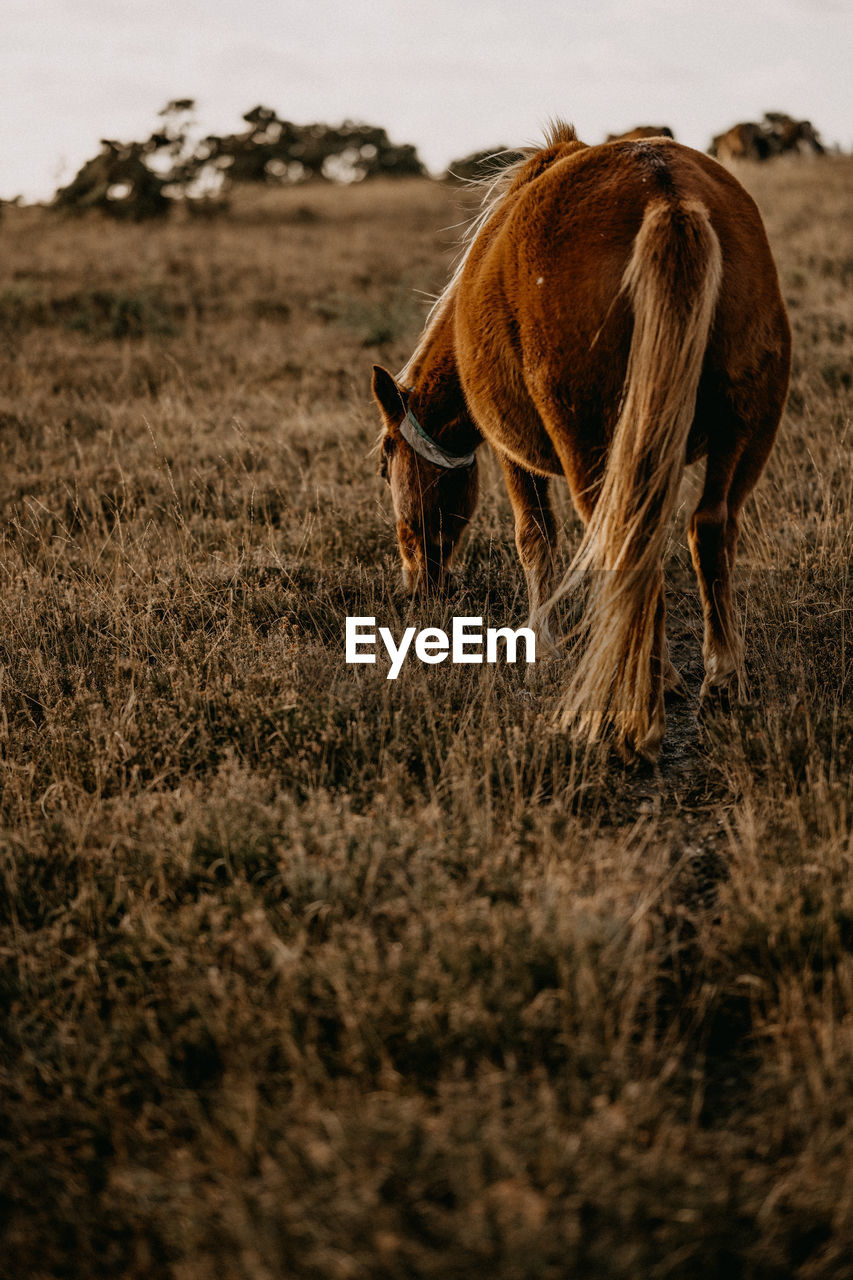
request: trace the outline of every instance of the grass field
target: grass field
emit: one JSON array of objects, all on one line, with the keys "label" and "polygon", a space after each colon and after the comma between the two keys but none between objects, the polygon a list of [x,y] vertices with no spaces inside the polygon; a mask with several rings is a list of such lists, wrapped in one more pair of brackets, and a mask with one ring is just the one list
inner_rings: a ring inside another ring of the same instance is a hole
[{"label": "grass field", "polygon": [[[394,683],[383,667],[344,665],[344,616],[373,615],[394,630],[480,613],[490,625],[523,624],[526,604],[507,498],[492,458],[454,599],[412,605],[400,590],[392,513],[371,452],[380,422],[369,397],[370,363],[403,364],[452,260],[465,194],[426,180],[235,195],[228,217],[135,227],[11,208],[0,223],[2,590],[0,597],[0,1185],[2,1277],[172,1277],[176,1280],[559,1280],[563,1277],[830,1278],[853,1276],[853,432],[850,425],[853,160],[840,158],[743,169],[767,222],[796,339],[791,394],[777,446],[748,511],[736,584],[747,637],[750,701],[699,724],[701,618],[681,518],[669,555],[671,637],[695,700],[673,708],[658,771],[641,773],[601,759],[585,767],[553,725],[559,670],[407,665]],[[577,544],[577,523],[564,500],[565,547]]]}]

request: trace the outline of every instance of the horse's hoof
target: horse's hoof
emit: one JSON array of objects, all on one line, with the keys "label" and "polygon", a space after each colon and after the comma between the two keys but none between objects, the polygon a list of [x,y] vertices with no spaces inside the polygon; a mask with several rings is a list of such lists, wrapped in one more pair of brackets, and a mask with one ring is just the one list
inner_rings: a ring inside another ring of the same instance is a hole
[{"label": "horse's hoof", "polygon": [[731,682],[711,685],[706,680],[700,692],[699,707],[699,718],[707,718],[717,715],[730,715],[733,707],[735,692]]},{"label": "horse's hoof", "polygon": [[613,746],[625,765],[641,771],[655,769],[660,753],[664,729],[657,726],[648,732],[641,741],[636,741],[632,736],[621,733],[614,734]]}]

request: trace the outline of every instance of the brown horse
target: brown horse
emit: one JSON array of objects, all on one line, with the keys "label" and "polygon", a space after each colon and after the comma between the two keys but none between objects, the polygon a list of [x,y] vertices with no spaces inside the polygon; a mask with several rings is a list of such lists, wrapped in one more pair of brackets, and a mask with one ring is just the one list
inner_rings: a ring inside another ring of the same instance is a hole
[{"label": "brown horse", "polygon": [[[689,525],[689,542],[704,607],[704,697],[738,681],[742,651],[730,591],[739,514],[768,457],[784,405],[790,368],[790,331],[773,261],[757,207],[739,183],[712,158],[667,139],[585,146],[564,123],[556,122],[543,148],[529,152],[497,178],[469,235],[461,263],[433,309],[418,347],[397,379],[375,366],[372,391],[383,413],[382,468],[391,485],[404,578],[410,589],[440,580],[477,503],[477,446],[488,440],[504,471],[515,517],[517,550],[528,581],[531,619],[540,646],[549,644],[548,613],[555,602],[582,579],[590,583],[580,656],[565,694],[564,721],[591,740],[610,726],[622,750],[655,759],[664,730],[664,692],[681,684],[666,646],[662,558],[685,464],[706,455],[704,490]],[[547,491],[551,476],[565,476],[586,532],[567,574],[555,591],[555,522]]]}]

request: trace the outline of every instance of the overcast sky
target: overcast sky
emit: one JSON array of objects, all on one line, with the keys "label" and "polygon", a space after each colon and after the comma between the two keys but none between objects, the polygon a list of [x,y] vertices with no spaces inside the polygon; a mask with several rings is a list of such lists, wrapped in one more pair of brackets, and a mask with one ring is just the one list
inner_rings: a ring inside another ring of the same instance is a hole
[{"label": "overcast sky", "polygon": [[428,167],[439,172],[452,158],[485,147],[536,141],[547,118],[558,113],[573,122],[586,142],[640,123],[669,124],[681,141],[705,149],[712,135],[739,120],[757,119],[768,109],[810,118],[827,142],[853,147],[853,101],[850,66],[853,0],[605,0],[339,0],[0,0],[0,197],[46,198],[98,149],[99,138],[141,139],[153,131],[158,110],[172,97],[195,97],[204,132],[235,132],[243,112],[260,102],[297,123],[357,119],[385,127],[394,141],[415,143]]}]

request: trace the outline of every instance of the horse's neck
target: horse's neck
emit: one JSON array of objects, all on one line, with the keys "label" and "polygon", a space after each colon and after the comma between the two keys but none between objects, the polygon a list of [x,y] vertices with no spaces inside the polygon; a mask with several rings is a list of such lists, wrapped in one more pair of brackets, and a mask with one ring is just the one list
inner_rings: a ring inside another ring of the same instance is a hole
[{"label": "horse's neck", "polygon": [[413,389],[412,406],[414,412],[430,435],[448,451],[462,454],[479,445],[482,438],[469,413],[459,377],[453,338],[453,306],[445,306],[428,328],[408,367],[408,385]]}]

